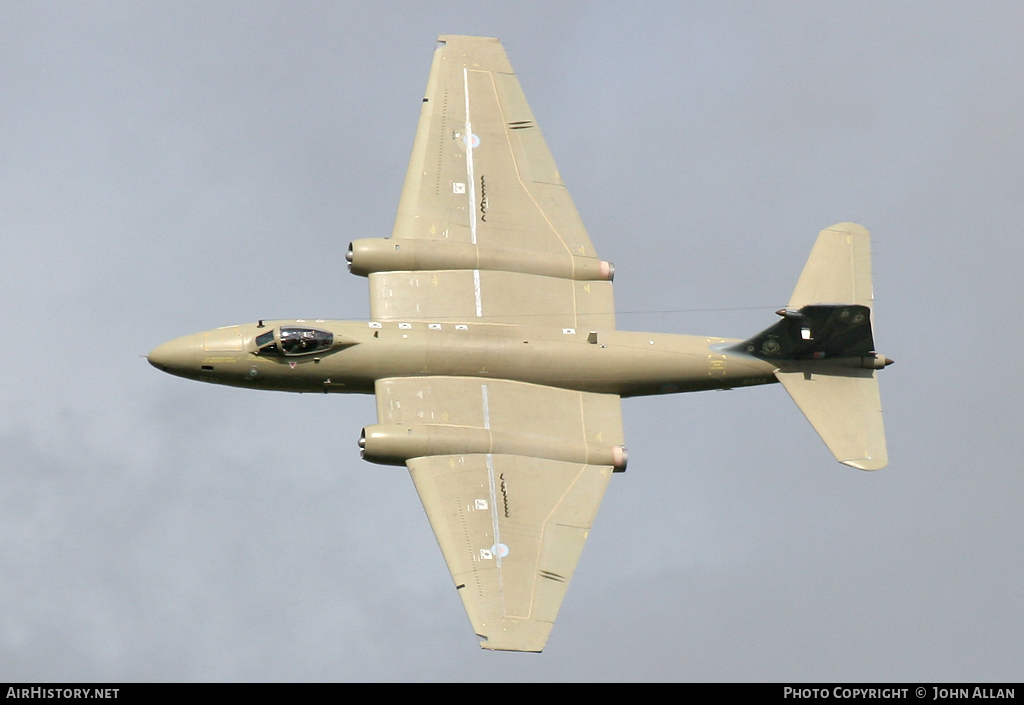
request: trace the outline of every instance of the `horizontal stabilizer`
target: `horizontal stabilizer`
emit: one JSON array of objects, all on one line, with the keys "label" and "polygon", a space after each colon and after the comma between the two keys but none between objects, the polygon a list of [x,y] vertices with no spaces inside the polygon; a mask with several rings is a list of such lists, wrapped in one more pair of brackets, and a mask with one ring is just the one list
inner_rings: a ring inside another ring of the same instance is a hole
[{"label": "horizontal stabilizer", "polygon": [[828,364],[806,361],[776,371],[775,375],[839,462],[864,470],[876,470],[885,467],[888,461],[878,382],[872,369],[839,368]]}]

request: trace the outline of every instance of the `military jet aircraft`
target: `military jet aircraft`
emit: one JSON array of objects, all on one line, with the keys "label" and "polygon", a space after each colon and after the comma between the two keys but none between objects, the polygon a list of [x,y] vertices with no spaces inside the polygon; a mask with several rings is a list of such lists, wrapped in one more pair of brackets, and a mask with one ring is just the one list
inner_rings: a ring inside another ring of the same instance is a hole
[{"label": "military jet aircraft", "polygon": [[407,466],[473,628],[485,649],[538,652],[544,647],[612,473],[626,469],[620,397],[745,387],[780,381],[840,462],[868,471],[886,466],[887,458],[876,372],[891,362],[874,350],[869,232],[845,222],[822,230],[780,321],[746,340],[616,330],[612,288],[614,267],[597,256],[499,41],[489,38],[441,36],[435,52],[392,237],[352,241],[347,254],[351,273],[369,278],[370,321],[266,320],[193,334],[160,345],[147,356],[151,364],[168,373],[210,383],[277,391],[376,394],[377,423],[363,429],[358,441],[362,457],[369,462]]}]

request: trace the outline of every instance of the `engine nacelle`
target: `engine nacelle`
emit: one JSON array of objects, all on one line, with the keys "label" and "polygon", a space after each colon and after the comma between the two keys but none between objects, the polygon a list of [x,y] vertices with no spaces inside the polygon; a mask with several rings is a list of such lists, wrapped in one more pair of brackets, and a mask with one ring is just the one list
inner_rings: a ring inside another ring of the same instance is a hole
[{"label": "engine nacelle", "polygon": [[595,444],[567,443],[561,438],[507,433],[478,428],[432,424],[410,426],[399,424],[378,424],[365,427],[360,435],[359,444],[362,458],[373,463],[391,465],[403,465],[411,458],[438,455],[491,454],[507,454],[594,465],[612,466],[617,472],[624,471],[629,460],[624,446]]},{"label": "engine nacelle", "polygon": [[573,256],[568,253],[552,254],[527,250],[487,247],[468,243],[433,240],[370,238],[351,242],[346,256],[351,273],[363,276],[384,271],[455,270],[489,270],[515,272],[577,280],[613,280],[615,269],[611,263],[592,257]]}]

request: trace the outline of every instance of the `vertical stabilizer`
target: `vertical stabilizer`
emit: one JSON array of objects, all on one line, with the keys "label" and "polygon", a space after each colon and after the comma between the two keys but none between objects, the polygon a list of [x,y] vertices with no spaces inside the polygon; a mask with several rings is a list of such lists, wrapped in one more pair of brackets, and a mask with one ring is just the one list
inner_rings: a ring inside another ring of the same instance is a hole
[{"label": "vertical stabilizer", "polygon": [[868,231],[859,225],[852,223],[841,223],[822,230],[819,235],[791,297],[788,308],[797,309],[810,304],[835,303],[854,304],[872,307],[873,301],[870,238]]}]

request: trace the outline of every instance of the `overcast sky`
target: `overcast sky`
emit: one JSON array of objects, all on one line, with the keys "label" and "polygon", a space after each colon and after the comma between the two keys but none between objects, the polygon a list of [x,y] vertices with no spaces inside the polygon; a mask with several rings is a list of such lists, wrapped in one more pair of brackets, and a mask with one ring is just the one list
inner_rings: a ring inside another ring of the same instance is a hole
[{"label": "overcast sky", "polygon": [[[450,3],[206,2],[47,3],[34,1],[0,3],[0,295],[8,339],[0,360],[0,680],[1024,680],[1023,434],[1024,8],[1020,3]],[[891,465],[873,474],[838,465],[780,386],[624,401],[629,470],[612,480],[544,655],[481,652],[406,470],[361,462],[355,439],[375,417],[372,396],[288,395],[205,385],[158,373],[141,356],[177,335],[266,317],[366,318],[367,281],[346,272],[344,253],[350,239],[390,235],[436,37],[443,32],[500,37],[599,254],[617,266],[619,328],[747,337],[777,320],[820,228],[852,220],[873,231],[877,349],[898,362],[880,374]]]}]

